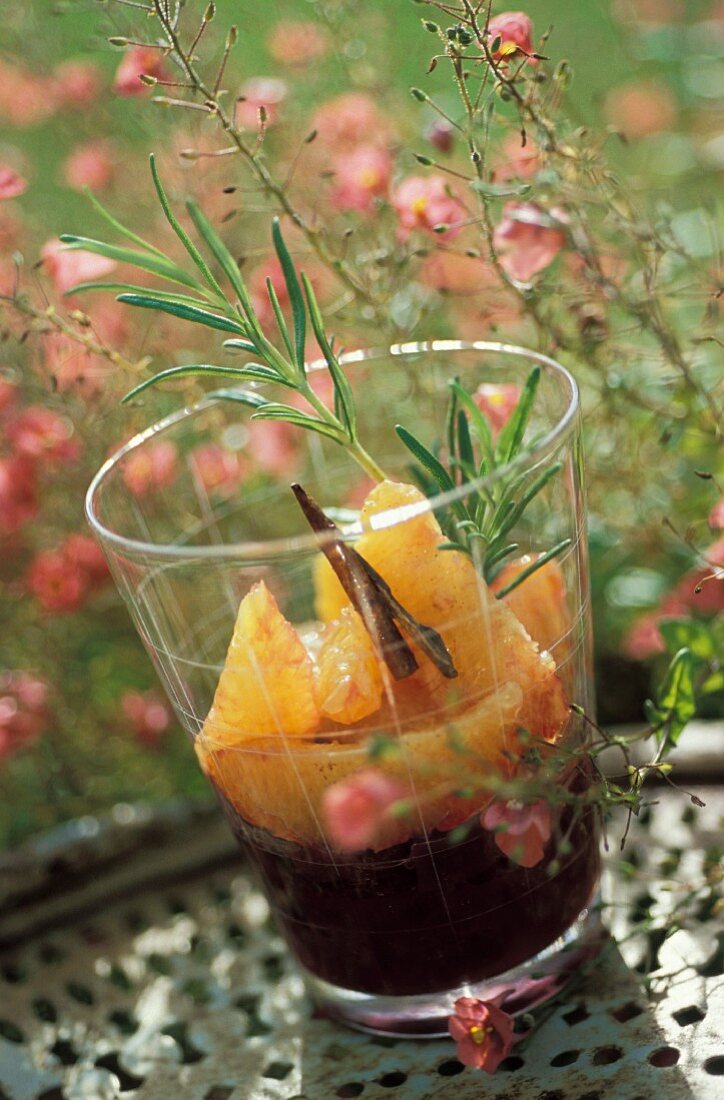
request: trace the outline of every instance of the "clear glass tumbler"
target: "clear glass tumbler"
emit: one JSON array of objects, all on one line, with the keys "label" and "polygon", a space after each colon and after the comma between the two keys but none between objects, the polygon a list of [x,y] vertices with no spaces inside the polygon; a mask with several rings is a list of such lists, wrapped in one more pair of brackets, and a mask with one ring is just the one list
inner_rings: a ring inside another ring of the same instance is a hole
[{"label": "clear glass tumbler", "polygon": [[[552,359],[523,349],[486,342],[436,341],[347,354],[342,361],[356,397],[359,436],[387,475],[376,487],[337,443],[289,425],[250,420],[253,411],[222,390],[137,435],[102,467],[88,491],[87,513],[158,674],[239,839],[260,878],[278,924],[318,1005],[330,1015],[363,1029],[398,1034],[441,1034],[457,996],[490,996],[501,989],[549,989],[593,948],[599,859],[596,813],[584,795],[592,782],[580,709],[592,713],[590,615],[578,395],[573,377]],[[473,442],[475,412],[460,402],[450,418],[451,380],[472,394],[492,429],[493,442],[535,367],[541,376],[522,445],[501,448],[496,465],[480,466]],[[323,552],[343,544],[377,572],[397,600],[396,636],[381,643],[367,596],[354,610],[340,576]],[[406,426],[453,470],[451,486],[442,492],[393,428]],[[319,541],[295,499],[290,483],[299,483],[338,528]],[[161,460],[166,472],[162,490],[146,475]]]}]

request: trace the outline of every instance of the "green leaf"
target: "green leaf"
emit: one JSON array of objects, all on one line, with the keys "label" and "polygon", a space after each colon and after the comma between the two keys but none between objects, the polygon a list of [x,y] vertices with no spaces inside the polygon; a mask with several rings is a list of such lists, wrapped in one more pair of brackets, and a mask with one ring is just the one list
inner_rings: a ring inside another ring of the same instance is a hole
[{"label": "green leaf", "polygon": [[132,293],[125,293],[118,296],[117,301],[141,308],[151,309],[166,313],[188,321],[223,331],[243,334],[245,330],[241,324],[207,310],[184,304],[183,302],[164,299],[150,295],[143,295]]},{"label": "green leaf", "polygon": [[244,379],[244,368],[229,367],[214,365],[201,364],[197,365],[179,366],[164,370],[141,383],[123,397],[122,401],[123,405],[150,387],[167,380],[186,377],[211,375],[231,377]]},{"label": "green leaf", "polygon": [[541,368],[537,365],[529,374],[517,405],[506,424],[502,428],[499,435],[496,448],[496,459],[498,463],[505,464],[511,461],[519,451],[530,416],[541,376]]},{"label": "green leaf", "polygon": [[204,240],[225,274],[234,291],[240,299],[244,296],[246,290],[237,264],[228,248],[203,212],[193,200],[188,200],[186,206],[189,214],[199,234]]},{"label": "green leaf", "polygon": [[222,389],[210,391],[208,396],[220,399],[235,401],[256,409],[264,406],[267,402],[265,398],[259,394],[251,391],[247,391],[240,389]]},{"label": "green leaf", "polygon": [[492,526],[494,537],[498,539],[508,532],[516,523],[530,503],[553,477],[557,475],[562,468],[562,464],[558,461],[550,466],[532,482],[521,498],[519,502],[509,501],[499,507],[493,519]]},{"label": "green leaf", "polygon": [[171,208],[168,198],[161,182],[155,160],[155,156],[151,153],[150,160],[151,172],[155,188],[162,208],[167,220],[205,280],[216,295],[223,300],[224,296],[222,289],[210,270],[202,255],[178,221]]},{"label": "green leaf", "polygon": [[223,342],[223,347],[254,353],[258,353],[259,349],[257,347],[251,340],[241,339],[228,339]]},{"label": "green leaf", "polygon": [[562,553],[571,545],[572,540],[568,538],[558,543],[520,573],[507,585],[495,593],[497,599],[502,599],[548,562]]},{"label": "green leaf", "polygon": [[266,283],[267,293],[274,313],[278,329],[290,359],[294,362],[295,354],[290,338],[288,330],[275,289],[270,278],[266,277]]},{"label": "green leaf", "polygon": [[663,717],[658,725],[663,743],[663,753],[667,752],[677,744],[681,733],[687,724],[696,714],[694,675],[695,658],[689,649],[683,647],[676,654],[670,663],[656,697],[655,707]]},{"label": "green leaf", "polygon": [[62,234],[59,239],[68,246],[68,251],[86,250],[121,263],[127,263],[137,268],[160,276],[168,280],[191,288],[197,291],[203,291],[197,282],[169,259],[110,244],[93,239],[71,234]]},{"label": "green leaf", "polygon": [[699,689],[700,693],[703,695],[713,694],[724,690],[724,669],[721,668],[716,670],[704,680]]},{"label": "green leaf", "polygon": [[292,406],[269,402],[264,405],[253,415],[252,420],[269,420],[284,421],[307,430],[311,430],[328,437],[339,443],[345,443],[344,437],[339,429],[333,425],[304,413]]},{"label": "green leaf", "polygon": [[499,198],[513,196],[522,196],[530,193],[532,187],[530,183],[510,184],[500,184],[488,183],[484,181],[475,180],[469,184],[472,190],[491,198]]},{"label": "green leaf", "polygon": [[459,461],[465,475],[470,479],[475,478],[475,458],[469,428],[467,416],[463,410],[459,410],[457,418],[457,432]]},{"label": "green leaf", "polygon": [[349,380],[339,364],[331,344],[327,338],[322,317],[311,282],[306,275],[302,273],[302,279],[311,321],[316,340],[325,358],[335,388],[335,404],[339,408],[340,418],[346,429],[349,438],[353,443],[356,438],[356,412],[354,398]]},{"label": "green leaf", "polygon": [[152,291],[147,287],[126,283],[109,283],[84,283],[78,284],[64,293],[68,296],[91,290],[98,290],[137,294],[143,296],[152,296],[164,301],[177,302],[203,309],[208,309],[208,300],[188,296],[176,291],[163,291],[154,287]]},{"label": "green leaf", "polygon": [[486,580],[488,570],[492,570],[493,567],[502,561],[513,553],[519,548],[519,544],[514,542],[499,546],[498,542],[489,544],[485,557]]},{"label": "green leaf", "polygon": [[494,450],[491,430],[489,422],[477,405],[471,395],[456,380],[449,384],[455,396],[468,412],[471,419],[471,428],[478,441],[489,472],[494,468]]},{"label": "green leaf", "polygon": [[138,235],[123,224],[112,215],[88,187],[84,186],[84,192],[96,210],[106,222],[122,236],[161,258],[166,259],[165,254],[155,246]]},{"label": "green leaf", "polygon": [[272,223],[272,237],[275,249],[282,268],[291,306],[294,328],[296,359],[300,372],[304,371],[306,331],[306,312],[299,280],[293,263],[282,234],[279,219],[275,217]]},{"label": "green leaf", "polygon": [[435,481],[444,492],[455,490],[455,485],[450,474],[435,455],[431,452],[410,432],[399,424],[395,426],[396,433],[403,443]]},{"label": "green leaf", "polygon": [[703,660],[714,660],[717,655],[714,638],[708,624],[693,619],[677,618],[660,619],[658,628],[669,652],[673,653],[682,648],[688,648],[694,656]]}]

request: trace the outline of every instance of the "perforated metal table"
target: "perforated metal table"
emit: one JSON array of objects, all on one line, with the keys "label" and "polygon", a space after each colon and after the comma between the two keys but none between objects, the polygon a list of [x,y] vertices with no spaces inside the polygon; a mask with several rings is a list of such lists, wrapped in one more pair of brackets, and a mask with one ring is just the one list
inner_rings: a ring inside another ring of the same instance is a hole
[{"label": "perforated metal table", "polygon": [[[103,1100],[120,1097],[142,1100],[316,1100],[360,1097],[364,1100],[439,1100],[487,1097],[505,1100],[717,1100],[724,1095],[724,933],[713,868],[722,852],[722,787],[698,788],[708,805],[692,813],[684,797],[657,789],[658,804],[634,828],[623,871],[608,875],[606,894],[615,933],[626,942],[606,951],[602,964],[542,1028],[522,1056],[512,1055],[493,1078],[463,1067],[447,1041],[402,1041],[358,1035],[312,1015],[298,975],[269,923],[266,903],[251,881],[223,820],[210,808],[168,807],[162,812],[119,806],[108,822],[82,819],[0,862],[0,1100]],[[693,925],[664,939],[659,929],[636,932],[646,911],[662,919],[684,900]]]}]

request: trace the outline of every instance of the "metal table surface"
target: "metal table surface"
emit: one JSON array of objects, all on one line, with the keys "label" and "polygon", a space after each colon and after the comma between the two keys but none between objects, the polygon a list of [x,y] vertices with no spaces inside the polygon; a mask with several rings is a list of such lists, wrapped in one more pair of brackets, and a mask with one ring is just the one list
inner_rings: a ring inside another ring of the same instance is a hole
[{"label": "metal table surface", "polygon": [[[19,852],[0,858],[0,1043],[0,1100],[176,1100],[321,1100],[360,1097],[364,1100],[470,1100],[481,1097],[501,1100],[717,1100],[724,1097],[724,933],[715,883],[693,895],[706,867],[722,857],[722,787],[698,788],[707,804],[694,812],[684,796],[659,788],[645,821],[635,823],[623,870],[608,873],[605,891],[620,948],[611,943],[601,964],[543,1026],[521,1056],[512,1055],[494,1077],[460,1066],[452,1042],[395,1040],[357,1034],[312,1015],[299,978],[269,922],[267,904],[253,884],[220,816],[209,808],[168,807],[162,812],[119,806],[107,823],[88,818],[57,830]],[[663,921],[683,900],[693,921],[663,941],[658,930],[637,931],[644,910]]]}]

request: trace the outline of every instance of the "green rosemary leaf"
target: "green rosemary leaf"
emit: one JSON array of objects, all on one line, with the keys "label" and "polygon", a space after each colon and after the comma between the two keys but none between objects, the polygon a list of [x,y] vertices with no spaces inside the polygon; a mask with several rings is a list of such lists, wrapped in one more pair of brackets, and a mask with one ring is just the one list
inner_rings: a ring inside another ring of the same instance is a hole
[{"label": "green rosemary leaf", "polygon": [[123,397],[121,403],[125,404],[150,387],[167,380],[186,377],[210,375],[231,377],[244,379],[244,368],[229,367],[203,364],[186,365],[168,368],[147,379],[135,387]]},{"label": "green rosemary leaf", "polygon": [[291,341],[288,330],[277,295],[270,278],[267,276],[266,281],[267,294],[271,303],[278,329],[290,358],[293,362],[295,358],[295,353]]},{"label": "green rosemary leaf", "polygon": [[259,350],[255,343],[250,339],[232,339],[234,338],[223,341],[223,348],[230,348],[247,352],[258,353]]},{"label": "green rosemary leaf", "polygon": [[155,156],[151,153],[150,160],[151,172],[155,188],[162,208],[167,220],[201,274],[213,292],[223,300],[224,296],[222,289],[210,270],[205,260],[196,246],[181,225],[172,210],[168,198],[161,182],[155,160]]},{"label": "green rosemary leaf", "polygon": [[287,422],[301,428],[314,431],[330,438],[339,443],[344,443],[345,439],[340,430],[333,425],[302,412],[293,406],[273,402],[269,402],[261,406],[258,411],[253,414],[252,419],[257,420],[271,420]]},{"label": "green rosemary leaf", "polygon": [[189,214],[199,234],[203,239],[221,267],[235,292],[240,299],[244,295],[245,289],[241,275],[237,264],[229,250],[203,212],[193,200],[188,200],[186,206]]},{"label": "green rosemary leaf", "polygon": [[282,268],[289,297],[293,318],[297,366],[302,374],[304,371],[306,331],[306,312],[299,280],[292,260],[282,234],[279,220],[276,216],[272,222],[272,237],[276,253]]},{"label": "green rosemary leaf", "polygon": [[410,432],[399,424],[394,426],[397,435],[408,449],[433,478],[439,487],[445,492],[455,490],[455,484],[451,476],[436,456],[430,451]]},{"label": "green rosemary leaf", "polygon": [[490,425],[487,419],[478,407],[472,397],[456,379],[449,384],[456,398],[464,407],[470,415],[472,430],[478,440],[482,454],[487,466],[487,472],[491,472],[495,464],[493,443]]},{"label": "green rosemary leaf", "polygon": [[519,451],[530,416],[541,375],[541,368],[537,366],[532,370],[527,379],[517,405],[507,422],[501,430],[498,439],[495,454],[498,464],[505,464],[511,461]]},{"label": "green rosemary leaf", "polygon": [[448,457],[451,467],[457,457],[457,397],[452,383],[450,383],[451,389],[450,399],[446,417],[446,434],[448,449]]},{"label": "green rosemary leaf", "polygon": [[462,543],[455,541],[448,541],[438,545],[437,549],[441,551],[448,551],[453,550],[470,555],[470,549]]},{"label": "green rosemary leaf", "polygon": [[[508,501],[500,506],[494,520],[494,537],[499,538],[513,527],[533,499],[562,468],[562,463],[556,461],[534,480],[518,502]],[[504,513],[499,522],[498,516],[500,512]]]},{"label": "green rosemary leaf", "polygon": [[306,275],[302,273],[302,279],[311,321],[316,340],[325,358],[335,388],[335,404],[339,411],[338,415],[347,430],[350,441],[356,440],[356,414],[354,398],[349,380],[339,364],[331,343],[327,338],[322,317],[311,282]]},{"label": "green rosemary leaf", "polygon": [[188,321],[223,331],[242,334],[246,331],[240,323],[219,315],[208,310],[188,305],[182,302],[165,299],[150,295],[144,295],[132,293],[125,293],[118,296],[117,300],[122,303],[166,313]]},{"label": "green rosemary leaf", "polygon": [[197,281],[188,275],[168,258],[148,254],[123,247],[72,234],[61,234],[60,241],[68,245],[68,251],[82,250],[91,252],[122,263],[126,263],[164,278],[171,282],[177,283],[198,291],[202,290]]},{"label": "green rosemary leaf", "polygon": [[166,259],[165,254],[155,246],[141,237],[124,225],[109,212],[87,185],[82,189],[95,209],[106,222],[122,236],[138,245],[145,250],[156,255],[162,259]]},{"label": "green rosemary leaf", "polygon": [[495,597],[499,599],[503,598],[516,588],[535,572],[542,567],[549,561],[563,552],[570,546],[572,541],[570,538],[566,538],[542,555],[534,562],[520,573],[506,586],[497,592]]},{"label": "green rosemary leaf", "polygon": [[[86,291],[95,290],[110,291],[148,296],[150,288],[128,283],[95,283],[91,282],[78,284],[65,292],[65,296],[69,296]],[[166,301],[182,303],[204,309],[208,309],[209,301],[185,295],[176,291],[163,291],[154,287],[152,293],[153,297]]]},{"label": "green rosemary leaf", "polygon": [[496,543],[491,543],[488,547],[485,557],[485,562],[486,580],[488,579],[487,574],[493,567],[503,562],[504,559],[516,551],[519,547],[518,543],[513,542],[501,546]]},{"label": "green rosemary leaf", "polygon": [[227,389],[221,389],[208,392],[208,397],[234,401],[256,409],[262,407],[267,403],[266,398],[255,392],[242,390],[241,388]]},{"label": "green rosemary leaf", "polygon": [[457,417],[457,432],[459,463],[465,475],[470,479],[475,478],[475,459],[467,416],[463,410],[459,410]]},{"label": "green rosemary leaf", "polygon": [[294,382],[287,377],[282,375],[275,369],[269,365],[257,363],[246,363],[241,370],[240,376],[247,380],[254,381],[268,382],[282,385],[289,388],[296,389]]}]

